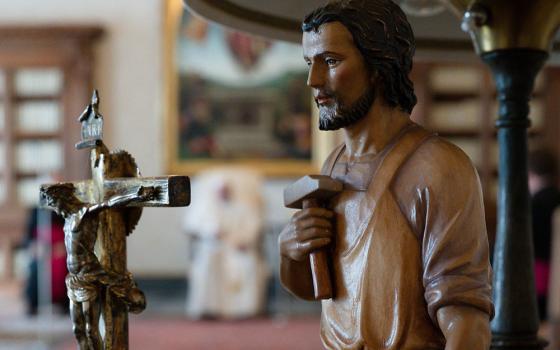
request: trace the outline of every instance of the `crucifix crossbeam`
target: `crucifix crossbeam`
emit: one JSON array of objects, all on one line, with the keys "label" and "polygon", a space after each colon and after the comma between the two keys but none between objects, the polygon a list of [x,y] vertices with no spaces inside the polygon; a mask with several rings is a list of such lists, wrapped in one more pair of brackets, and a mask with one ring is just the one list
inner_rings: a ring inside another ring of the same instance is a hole
[{"label": "crucifix crossbeam", "polygon": [[[190,203],[190,183],[188,177],[182,176],[169,176],[165,177],[154,177],[132,178],[128,177],[106,179],[100,184],[103,195],[102,200],[108,200],[113,196],[135,193],[142,187],[153,187],[158,189],[158,196],[152,199],[140,202],[132,202],[127,205],[129,207],[175,207],[188,206]],[[97,202],[91,194],[97,192],[92,189],[99,185],[91,180],[86,180],[74,183],[78,192],[84,199],[93,204]]]}]

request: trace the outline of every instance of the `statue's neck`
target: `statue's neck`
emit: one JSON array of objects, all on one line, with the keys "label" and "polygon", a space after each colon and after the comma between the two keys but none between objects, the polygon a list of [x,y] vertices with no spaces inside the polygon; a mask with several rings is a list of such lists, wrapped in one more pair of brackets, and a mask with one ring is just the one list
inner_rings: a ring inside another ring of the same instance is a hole
[{"label": "statue's neck", "polygon": [[350,159],[358,158],[367,155],[374,155],[382,151],[388,144],[400,131],[411,123],[409,114],[398,108],[390,107],[383,104],[379,97],[374,103],[365,117],[348,127],[344,128],[344,139],[346,147],[346,156]]}]

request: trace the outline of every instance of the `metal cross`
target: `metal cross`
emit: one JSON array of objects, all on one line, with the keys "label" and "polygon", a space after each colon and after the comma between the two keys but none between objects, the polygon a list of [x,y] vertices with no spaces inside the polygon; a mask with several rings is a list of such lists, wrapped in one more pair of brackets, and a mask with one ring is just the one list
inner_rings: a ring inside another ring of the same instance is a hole
[{"label": "metal cross", "polygon": [[[99,98],[95,90],[91,102],[79,118],[82,125],[82,141],[76,145],[76,149],[91,149],[90,163],[92,179],[78,182],[41,185],[41,206],[57,211],[64,219],[65,241],[69,274],[66,279],[73,329],[80,349],[128,349],[128,312],[139,313],[146,307],[145,296],[136,285],[126,267],[126,238],[133,230],[141,216],[142,207],[168,207],[187,206],[190,202],[190,179],[185,176],[141,177],[134,159],[125,151],[110,152],[102,140],[103,117],[98,112]],[[102,333],[99,328],[101,317],[105,326]]]}]

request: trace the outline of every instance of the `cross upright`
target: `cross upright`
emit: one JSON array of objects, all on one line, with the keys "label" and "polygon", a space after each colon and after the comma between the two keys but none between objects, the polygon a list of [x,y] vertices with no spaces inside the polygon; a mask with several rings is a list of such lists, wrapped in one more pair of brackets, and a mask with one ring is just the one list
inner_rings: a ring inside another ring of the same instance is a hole
[{"label": "cross upright", "polygon": [[[82,141],[75,145],[77,149],[90,149],[91,179],[72,183],[41,185],[41,206],[54,210],[64,218],[65,245],[67,252],[67,264],[69,273],[66,280],[74,333],[80,349],[128,349],[128,312],[139,313],[146,307],[145,296],[137,286],[127,269],[126,256],[126,238],[133,230],[140,218],[143,207],[168,207],[187,206],[190,202],[190,179],[185,176],[141,177],[134,159],[125,151],[110,152],[102,140],[103,118],[99,112],[99,94],[94,90],[91,102],[78,119],[82,124]],[[100,332],[99,319],[103,318],[104,330]]]}]

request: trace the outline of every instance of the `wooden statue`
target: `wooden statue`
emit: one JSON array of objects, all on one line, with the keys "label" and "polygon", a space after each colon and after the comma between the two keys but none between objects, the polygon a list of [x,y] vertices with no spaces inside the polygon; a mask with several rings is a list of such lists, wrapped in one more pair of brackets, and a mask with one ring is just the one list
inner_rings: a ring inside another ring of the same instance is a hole
[{"label": "wooden statue", "polygon": [[[487,349],[490,345],[489,322],[494,312],[491,297],[491,271],[481,189],[476,171],[468,158],[460,149],[413,123],[409,116],[417,100],[409,77],[415,46],[412,30],[402,10],[389,0],[346,0],[327,4],[308,15],[303,22],[303,53],[309,67],[308,85],[312,88],[320,114],[320,130],[344,129],[344,143],[333,151],[323,166],[322,175],[337,181],[321,184],[323,177],[303,179],[285,192],[285,204],[299,205],[298,199],[322,199],[295,214],[279,238],[281,257],[281,278],[285,287],[297,296],[310,300],[322,299],[321,335],[324,346],[329,349]],[[317,252],[328,257],[323,260],[309,257]],[[342,191],[337,194],[336,182],[342,183]],[[321,282],[327,286],[323,294]]]},{"label": "wooden statue", "polygon": [[[110,152],[102,141],[103,118],[98,112],[99,99],[95,90],[90,104],[78,120],[82,122],[82,141],[75,146],[79,149],[91,148],[91,161],[92,179],[80,182],[45,185],[41,186],[41,205],[54,210],[64,218],[65,243],[67,254],[68,275],[66,279],[73,329],[80,349],[128,349],[128,312],[140,313],[146,306],[145,296],[136,285],[126,267],[126,238],[133,230],[141,215],[142,206],[187,206],[190,201],[190,187],[188,177],[180,176],[141,178],[134,160],[126,151]],[[99,328],[99,317],[103,317],[105,327],[102,338]],[[96,241],[99,248],[96,252]]]}]

